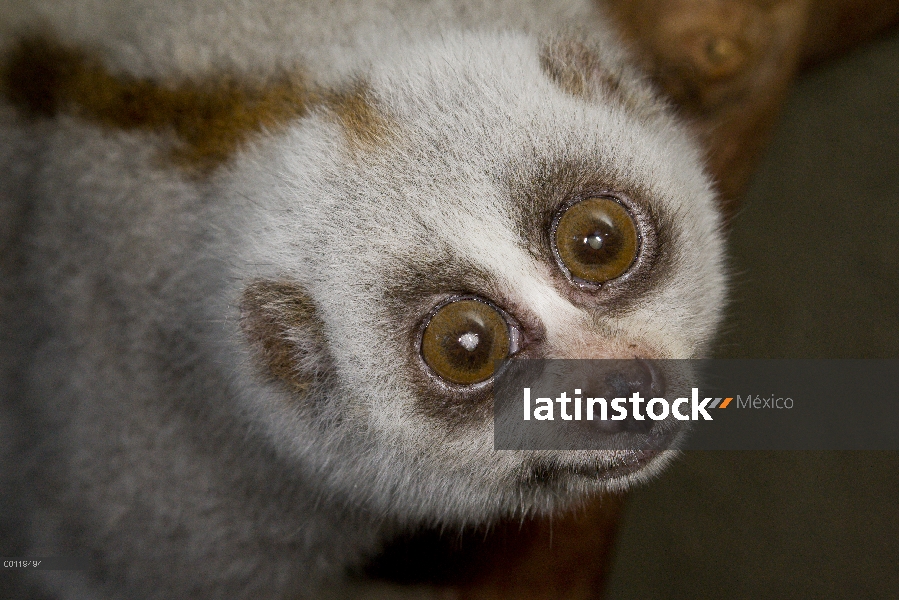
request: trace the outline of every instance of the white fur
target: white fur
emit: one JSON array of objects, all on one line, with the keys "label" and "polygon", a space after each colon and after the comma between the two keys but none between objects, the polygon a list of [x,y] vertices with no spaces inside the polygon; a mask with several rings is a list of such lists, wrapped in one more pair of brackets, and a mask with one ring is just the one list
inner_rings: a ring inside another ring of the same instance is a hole
[{"label": "white fur", "polygon": [[[274,0],[167,2],[78,0],[3,4],[0,43],[27,27],[51,25],[67,41],[98,49],[112,69],[140,76],[169,77],[221,69],[256,77],[299,63],[319,85],[332,86],[363,76],[394,130],[383,148],[354,153],[336,121],[319,109],[284,130],[258,137],[206,180],[191,179],[157,160],[168,135],[104,131],[69,117],[29,126],[1,112],[5,146],[40,145],[16,160],[0,154],[3,178],[27,171],[16,190],[3,188],[5,207],[28,204],[30,217],[20,228],[30,258],[16,285],[30,294],[26,308],[4,287],[3,327],[26,323],[15,347],[2,347],[6,366],[27,352],[27,367],[5,378],[10,409],[1,430],[15,418],[44,432],[27,452],[30,469],[16,480],[5,456],[5,477],[28,506],[28,555],[99,552],[106,579],[53,574],[43,582],[59,598],[149,598],[196,597],[278,597],[294,588],[313,598],[344,587],[343,575],[398,531],[426,524],[486,523],[505,515],[552,511],[603,489],[616,489],[649,475],[671,456],[665,455],[638,475],[611,481],[575,481],[559,494],[521,490],[515,477],[527,453],[494,452],[489,420],[460,433],[420,414],[399,356],[408,351],[381,303],[393,272],[435,253],[464,257],[488,274],[498,291],[535,314],[546,329],[549,355],[568,355],[574,346],[595,357],[632,342],[667,357],[692,357],[703,353],[719,322],[724,286],[719,219],[697,149],[666,110],[637,115],[612,101],[588,101],[565,94],[540,70],[538,38],[547,31],[585,29],[614,71],[627,61],[592,2],[294,2]],[[537,159],[599,160],[610,177],[631,181],[671,216],[671,275],[625,314],[606,314],[571,303],[546,265],[524,250],[513,229],[516,209],[501,181],[512,170],[528,171]],[[259,279],[288,278],[303,285],[319,311],[334,371],[315,401],[322,411],[314,416],[280,387],[259,378],[251,350],[239,330],[237,303],[246,284]],[[612,464],[617,457],[555,452],[552,460]],[[443,298],[415,299],[420,318]]]}]

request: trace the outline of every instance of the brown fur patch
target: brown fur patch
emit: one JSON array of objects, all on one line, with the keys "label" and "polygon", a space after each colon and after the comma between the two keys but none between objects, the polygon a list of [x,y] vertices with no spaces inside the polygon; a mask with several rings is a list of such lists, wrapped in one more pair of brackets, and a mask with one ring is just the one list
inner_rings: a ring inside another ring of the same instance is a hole
[{"label": "brown fur patch", "polygon": [[176,163],[194,170],[205,171],[223,162],[254,133],[264,130],[275,130],[307,112],[311,94],[300,77],[288,74],[263,85],[248,85],[228,77],[219,77],[201,81],[185,81],[166,84],[125,75],[113,75],[97,60],[83,52],[63,46],[46,38],[28,38],[20,41],[6,57],[0,71],[0,90],[9,101],[29,117],[51,117],[61,113],[71,114],[106,127],[130,130],[172,130],[182,142],[172,152],[171,157]]},{"label": "brown fur patch", "polygon": [[543,44],[540,53],[540,65],[549,78],[568,94],[586,99],[592,98],[596,91],[597,86],[602,86],[615,95],[620,93],[620,81],[611,74],[594,51],[581,41],[570,39],[558,39]]},{"label": "brown fur patch", "polygon": [[601,95],[610,98],[632,113],[639,115],[650,115],[663,109],[664,105],[650,90],[626,85],[624,74],[616,71],[603,62],[597,52],[581,41],[575,39],[561,38],[545,41],[541,46],[539,59],[542,70],[552,81],[568,94],[588,101],[596,99]]},{"label": "brown fur patch", "polygon": [[387,118],[374,106],[369,88],[364,82],[359,82],[347,91],[330,94],[327,99],[327,104],[333,114],[342,125],[348,141],[355,148],[370,149],[381,145],[390,129]]},{"label": "brown fur patch", "polygon": [[4,58],[0,68],[0,94],[27,116],[33,118],[70,114],[109,128],[155,131],[167,129],[174,132],[181,143],[170,152],[173,162],[191,171],[205,173],[224,162],[253,135],[262,131],[276,131],[294,119],[304,116],[315,105],[323,105],[344,129],[351,149],[371,149],[380,145],[389,129],[387,118],[376,109],[366,84],[360,81],[345,91],[329,92],[311,89],[297,73],[284,73],[273,80],[252,84],[225,75],[193,81],[163,82],[110,73],[100,60],[82,51],[64,46],[46,37],[33,37],[20,40]]},{"label": "brown fur patch", "polygon": [[305,394],[320,375],[317,371],[322,367],[327,355],[323,326],[316,313],[315,305],[300,285],[289,281],[262,281],[254,282],[247,286],[243,293],[240,305],[242,329],[256,351],[261,362],[270,377],[286,384],[294,392]]}]

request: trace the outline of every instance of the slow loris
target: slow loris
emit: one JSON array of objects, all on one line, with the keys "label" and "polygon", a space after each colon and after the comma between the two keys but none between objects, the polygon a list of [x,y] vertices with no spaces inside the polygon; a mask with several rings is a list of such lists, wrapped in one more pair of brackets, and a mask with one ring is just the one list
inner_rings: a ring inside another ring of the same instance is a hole
[{"label": "slow loris", "polygon": [[699,150],[671,110],[633,66],[600,8],[588,0],[479,2],[475,0],[316,2],[278,0],[117,1],[8,1],[0,10],[0,202],[2,258],[2,483],[17,519],[22,555],[88,557],[90,570],[40,573],[42,586],[57,598],[271,598],[341,594],[352,570],[395,534],[426,524],[451,527],[490,522],[503,516],[557,511],[599,491],[623,488],[662,468],[669,451],[495,452],[490,401],[495,360],[510,358],[684,358],[702,356],[717,327],[725,291],[720,220]]}]

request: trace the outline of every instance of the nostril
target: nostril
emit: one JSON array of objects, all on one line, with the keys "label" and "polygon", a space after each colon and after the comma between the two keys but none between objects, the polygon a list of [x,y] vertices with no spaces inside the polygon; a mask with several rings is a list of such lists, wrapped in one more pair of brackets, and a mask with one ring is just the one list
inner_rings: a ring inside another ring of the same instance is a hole
[{"label": "nostril", "polygon": [[666,390],[666,382],[662,371],[654,360],[647,359],[635,358],[635,362],[639,364],[649,382],[648,388],[644,390],[645,394],[641,392],[647,399],[663,396]]},{"label": "nostril", "polygon": [[632,386],[630,378],[626,377],[624,373],[620,371],[615,371],[604,378],[607,396],[610,397],[622,397],[626,398],[630,396]]},{"label": "nostril", "polygon": [[603,397],[612,398],[620,397],[629,398],[636,392],[646,400],[663,395],[665,390],[665,381],[661,371],[653,361],[637,358],[629,361],[616,361],[611,372],[607,372],[600,378],[594,378],[594,391]]},{"label": "nostril", "polygon": [[649,433],[655,422],[646,416],[645,410],[646,402],[653,398],[663,396],[665,389],[665,380],[659,367],[652,360],[636,358],[635,359],[617,361],[602,373],[595,374],[590,383],[591,396],[605,398],[610,401],[615,398],[624,398],[629,400],[637,393],[642,399],[641,419],[637,418],[633,410],[633,404],[629,401],[627,405],[628,411],[625,419],[619,420],[594,421],[594,426],[599,428],[603,433],[612,434],[625,432],[641,434]]}]

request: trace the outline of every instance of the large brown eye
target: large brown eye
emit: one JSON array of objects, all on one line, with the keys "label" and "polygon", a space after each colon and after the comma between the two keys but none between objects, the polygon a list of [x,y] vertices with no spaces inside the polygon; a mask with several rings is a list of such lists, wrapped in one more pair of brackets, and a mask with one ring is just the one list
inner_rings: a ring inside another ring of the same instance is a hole
[{"label": "large brown eye", "polygon": [[421,353],[426,364],[440,377],[452,383],[469,385],[488,380],[494,373],[494,361],[506,358],[510,355],[510,329],[504,317],[499,311],[483,301],[472,299],[461,299],[449,303],[438,309],[427,324],[422,338]]},{"label": "large brown eye", "polygon": [[636,227],[628,211],[619,203],[611,198],[596,197],[584,200],[569,207],[557,221],[554,240],[559,260],[572,276],[590,283],[602,283],[622,275],[633,263],[637,254],[639,241]]}]

